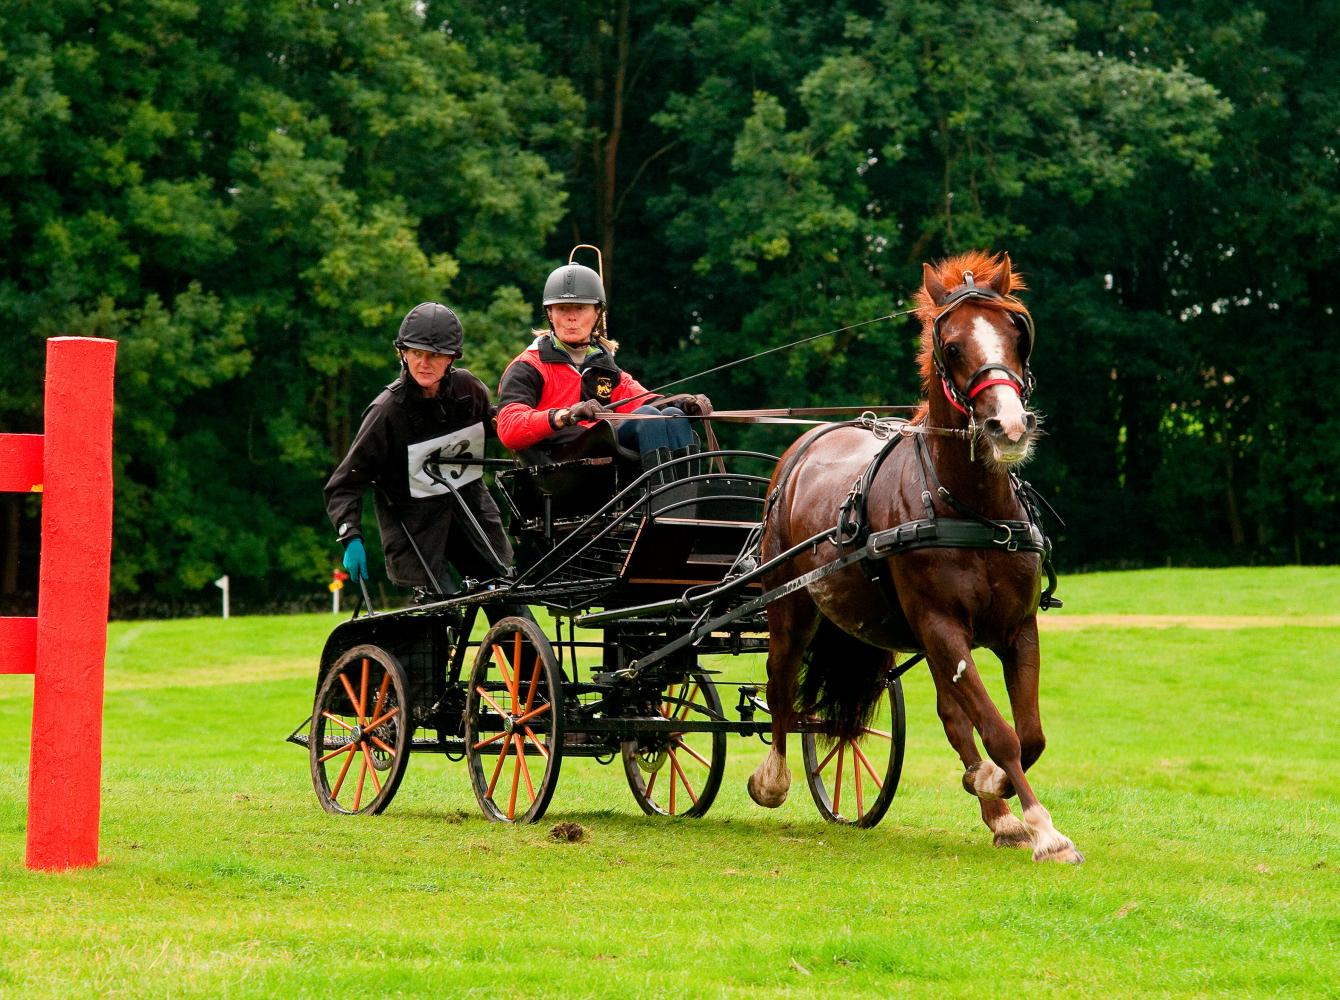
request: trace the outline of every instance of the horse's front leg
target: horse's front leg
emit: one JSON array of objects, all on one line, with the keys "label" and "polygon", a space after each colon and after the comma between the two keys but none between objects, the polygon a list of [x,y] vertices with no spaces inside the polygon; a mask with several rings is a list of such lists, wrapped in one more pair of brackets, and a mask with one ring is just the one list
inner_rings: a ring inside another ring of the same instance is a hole
[{"label": "horse's front leg", "polygon": [[772,744],[766,756],[747,781],[748,793],[754,802],[767,808],[778,808],[786,800],[791,782],[791,774],[786,762],[786,736],[795,719],[796,689],[801,658],[817,627],[819,614],[812,600],[803,590],[768,605],[769,635],[767,701],[771,717]]},{"label": "horse's front leg", "polygon": [[937,684],[937,710],[949,742],[959,755],[965,769],[962,781],[964,789],[978,799],[983,821],[992,832],[994,845],[998,847],[1032,847],[1032,839],[1026,827],[1012,812],[1006,799],[1014,794],[1003,770],[989,760],[983,760],[978,750],[972,723],[950,692],[940,690]]},{"label": "horse's front leg", "polygon": [[[1024,774],[1020,738],[995,706],[985,688],[972,657],[969,639],[958,627],[942,622],[942,627],[925,630],[936,638],[927,644],[928,660],[938,691],[949,695],[979,734],[992,764],[1003,773],[1003,780],[991,771],[983,772],[985,761],[971,775],[971,789],[984,803],[994,795],[1006,795],[1011,787],[1019,796],[1023,819],[1033,847],[1034,860],[1054,860],[1078,863],[1084,859],[1072,842],[1053,827],[1049,813],[1034,794]],[[1027,660],[1027,644],[1015,644],[1020,665]],[[1036,645],[1034,641],[1034,669],[1036,673]],[[965,766],[971,767],[970,758],[965,760]],[[965,785],[969,784],[969,776],[965,773]]]},{"label": "horse's front leg", "polygon": [[[995,650],[1002,663],[1016,732],[1020,747],[1020,768],[1025,771],[1033,765],[1045,750],[1046,742],[1041,723],[1039,701],[1040,675],[1040,649],[1035,617],[1021,630],[1011,645]],[[1083,857],[1070,840],[1055,829],[1049,812],[1035,798],[1033,806],[1024,808],[1023,819],[1033,837],[1035,860],[1051,859],[1079,863],[1083,861]]]}]

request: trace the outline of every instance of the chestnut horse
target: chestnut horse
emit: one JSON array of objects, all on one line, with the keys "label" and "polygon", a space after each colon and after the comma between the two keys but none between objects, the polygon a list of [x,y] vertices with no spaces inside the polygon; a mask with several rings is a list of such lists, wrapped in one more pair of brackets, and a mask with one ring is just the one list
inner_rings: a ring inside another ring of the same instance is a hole
[{"label": "chestnut horse", "polygon": [[[1024,775],[1045,749],[1038,704],[1040,662],[1037,620],[1044,568],[1040,551],[996,545],[988,537],[977,547],[914,547],[847,567],[769,604],[768,702],[771,707],[773,746],[748,781],[751,798],[773,808],[784,802],[791,778],[785,759],[787,731],[799,717],[820,717],[830,737],[850,739],[862,731],[888,679],[894,652],[924,652],[937,692],[937,709],[949,741],[964,764],[963,786],[976,798],[996,846],[1031,847],[1034,860],[1084,861],[1072,841],[1058,831]],[[1032,455],[1038,419],[1026,406],[1032,382],[1027,363],[1034,335],[1030,316],[1014,294],[1025,287],[1007,256],[970,252],[925,268],[915,308],[922,325],[920,365],[927,398],[901,441],[866,475],[885,443],[861,426],[815,429],[790,446],[774,474],[761,553],[766,560],[840,522],[845,501],[865,476],[866,525],[872,533],[929,517],[938,526],[957,518],[983,525],[1032,521],[1012,471]],[[832,561],[843,552],[840,538],[807,548],[764,579],[769,590]],[[973,659],[974,648],[989,648],[1002,662],[1015,727],[1006,721],[989,696]],[[1007,799],[1018,794],[1022,816],[1014,816]],[[979,734],[989,759],[981,757],[973,731]]]}]

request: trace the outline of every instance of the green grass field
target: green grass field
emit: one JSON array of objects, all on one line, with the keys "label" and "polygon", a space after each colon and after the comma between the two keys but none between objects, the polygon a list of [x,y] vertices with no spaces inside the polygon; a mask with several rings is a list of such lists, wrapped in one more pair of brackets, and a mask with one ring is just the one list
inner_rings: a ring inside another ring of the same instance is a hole
[{"label": "green grass field", "polygon": [[[637,809],[619,767],[567,759],[548,816],[532,827],[490,825],[479,816],[463,765],[424,755],[413,757],[398,796],[383,817],[331,818],[315,803],[304,751],[281,741],[310,711],[316,661],[333,616],[115,623],[109,631],[100,866],[61,874],[29,873],[23,862],[31,678],[0,678],[0,996],[309,997],[337,995],[515,997],[993,996],[1340,996],[1340,664],[1340,568],[1144,572],[1062,578],[1065,608],[1043,623],[1043,710],[1050,746],[1029,777],[1060,828],[1088,855],[1084,866],[1037,865],[1025,851],[993,849],[935,716],[932,686],[923,667],[907,675],[908,751],[901,787],[883,824],[867,832],[822,824],[799,778],[783,808],[767,812],[748,801],[743,781],[765,752],[759,741],[732,738],[726,779],[714,809],[702,820],[652,820]],[[1214,616],[1217,627],[1125,625],[1124,614]],[[756,675],[762,664],[731,659],[715,664],[729,681]],[[581,842],[555,842],[548,831],[564,820],[587,828]]]}]

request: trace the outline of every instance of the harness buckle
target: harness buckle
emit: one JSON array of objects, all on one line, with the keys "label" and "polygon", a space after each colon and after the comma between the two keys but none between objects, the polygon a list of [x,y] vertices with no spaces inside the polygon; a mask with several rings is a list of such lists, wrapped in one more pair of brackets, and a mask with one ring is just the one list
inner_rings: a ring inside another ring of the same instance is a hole
[{"label": "harness buckle", "polygon": [[1014,552],[1018,550],[1019,546],[1019,541],[1016,536],[1016,532],[1008,525],[1004,524],[998,524],[995,526],[1005,531],[1005,536],[1002,540],[994,537],[990,540],[995,544],[1004,546],[1007,551]]}]

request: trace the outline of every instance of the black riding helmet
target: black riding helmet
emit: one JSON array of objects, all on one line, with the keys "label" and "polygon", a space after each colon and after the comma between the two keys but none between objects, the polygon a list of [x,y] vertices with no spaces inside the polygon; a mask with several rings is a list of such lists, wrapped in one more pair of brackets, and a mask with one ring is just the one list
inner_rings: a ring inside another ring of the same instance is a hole
[{"label": "black riding helmet", "polygon": [[424,302],[414,308],[404,317],[393,345],[399,350],[414,348],[459,358],[463,351],[463,329],[459,319],[452,310],[436,302]]},{"label": "black riding helmet", "polygon": [[544,307],[562,303],[593,304],[603,309],[606,303],[605,292],[600,275],[592,269],[581,264],[569,263],[552,271],[545,283],[542,303]]}]

